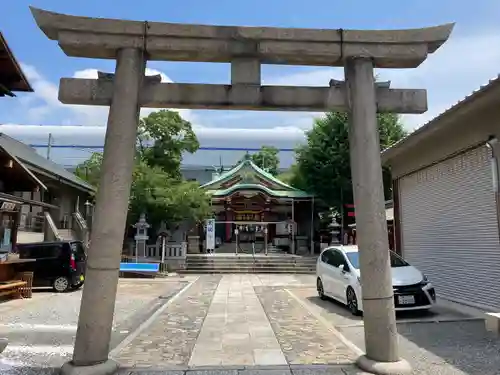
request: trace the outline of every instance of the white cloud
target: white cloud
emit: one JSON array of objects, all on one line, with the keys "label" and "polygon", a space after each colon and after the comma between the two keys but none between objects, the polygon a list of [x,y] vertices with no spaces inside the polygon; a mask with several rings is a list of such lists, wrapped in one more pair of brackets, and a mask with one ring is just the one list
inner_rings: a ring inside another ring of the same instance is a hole
[{"label": "white cloud", "polygon": [[[68,105],[62,104],[58,99],[58,86],[54,83],[48,80],[31,65],[22,64],[23,70],[34,87],[34,95],[40,102],[36,105],[31,105],[34,99],[27,99],[23,104],[28,106],[28,118],[31,123],[41,122],[52,117],[56,111],[66,112],[67,119],[63,121],[64,125],[97,126],[105,126],[109,110],[108,107],[96,106]],[[84,69],[74,73],[72,78],[91,79],[98,79],[98,69]],[[161,75],[161,82],[173,82],[166,74],[154,69],[146,68],[146,76],[157,75]],[[191,110],[182,109],[184,110],[178,110],[185,119],[192,121]],[[158,109],[141,109],[141,116],[145,116]]]},{"label": "white cloud", "polygon": [[[40,140],[46,140],[50,133],[60,144],[83,144],[102,145],[104,140],[105,132],[105,128],[101,126],[86,126],[32,125],[0,124],[0,131],[15,138],[37,143]],[[274,142],[276,139],[289,145],[286,147],[293,147],[294,143],[303,141],[305,137],[304,131],[296,127],[277,127],[264,129],[254,128],[237,128],[231,129],[223,128],[201,127],[194,127],[195,132],[200,140],[209,144],[213,141],[219,142],[224,141],[229,142],[228,147],[241,147],[250,142]]]}]

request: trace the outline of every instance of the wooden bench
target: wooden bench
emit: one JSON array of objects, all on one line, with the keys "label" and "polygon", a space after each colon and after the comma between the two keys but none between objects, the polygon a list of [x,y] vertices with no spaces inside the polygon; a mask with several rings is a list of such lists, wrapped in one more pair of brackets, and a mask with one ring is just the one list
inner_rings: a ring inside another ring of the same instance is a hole
[{"label": "wooden bench", "polygon": [[0,282],[0,296],[13,295],[14,295],[14,298],[22,298],[21,292],[22,288],[26,287],[27,286],[27,282],[26,281],[16,280],[8,280],[10,281],[6,281]]},{"label": "wooden bench", "polygon": [[498,336],[500,336],[500,313],[486,313],[485,316],[485,327],[488,332],[491,332]]}]

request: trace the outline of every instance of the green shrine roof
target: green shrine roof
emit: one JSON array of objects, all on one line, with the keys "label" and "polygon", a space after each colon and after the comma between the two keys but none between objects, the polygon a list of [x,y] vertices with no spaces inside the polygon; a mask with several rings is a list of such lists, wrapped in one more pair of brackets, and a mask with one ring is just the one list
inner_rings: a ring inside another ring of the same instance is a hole
[{"label": "green shrine roof", "polygon": [[230,195],[239,190],[252,191],[258,190],[263,192],[272,197],[281,198],[312,198],[313,195],[301,190],[295,188],[283,182],[264,170],[260,168],[248,156],[236,166],[213,180],[201,186],[202,188],[206,189],[208,193],[215,197],[222,197]]}]

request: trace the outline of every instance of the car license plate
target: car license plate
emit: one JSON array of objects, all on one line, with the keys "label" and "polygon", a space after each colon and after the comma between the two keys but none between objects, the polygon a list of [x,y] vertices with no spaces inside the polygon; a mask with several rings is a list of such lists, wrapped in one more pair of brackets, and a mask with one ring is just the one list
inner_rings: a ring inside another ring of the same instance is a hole
[{"label": "car license plate", "polygon": [[80,281],[84,281],[84,277],[82,274],[80,277]]},{"label": "car license plate", "polygon": [[406,305],[415,304],[415,297],[412,295],[409,295],[405,296],[398,296],[398,301],[400,305]]}]

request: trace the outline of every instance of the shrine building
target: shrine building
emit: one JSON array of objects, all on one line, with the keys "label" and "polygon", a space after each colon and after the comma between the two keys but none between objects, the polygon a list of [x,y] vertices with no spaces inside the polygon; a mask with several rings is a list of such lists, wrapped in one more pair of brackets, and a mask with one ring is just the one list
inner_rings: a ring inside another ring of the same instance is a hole
[{"label": "shrine building", "polygon": [[269,250],[279,250],[289,252],[293,254],[305,254],[312,253],[311,249],[314,232],[314,196],[308,193],[290,186],[259,167],[247,155],[240,163],[230,170],[217,177],[210,182],[201,186],[211,195],[212,204],[215,221],[216,252],[223,253],[240,252],[263,252]]}]

